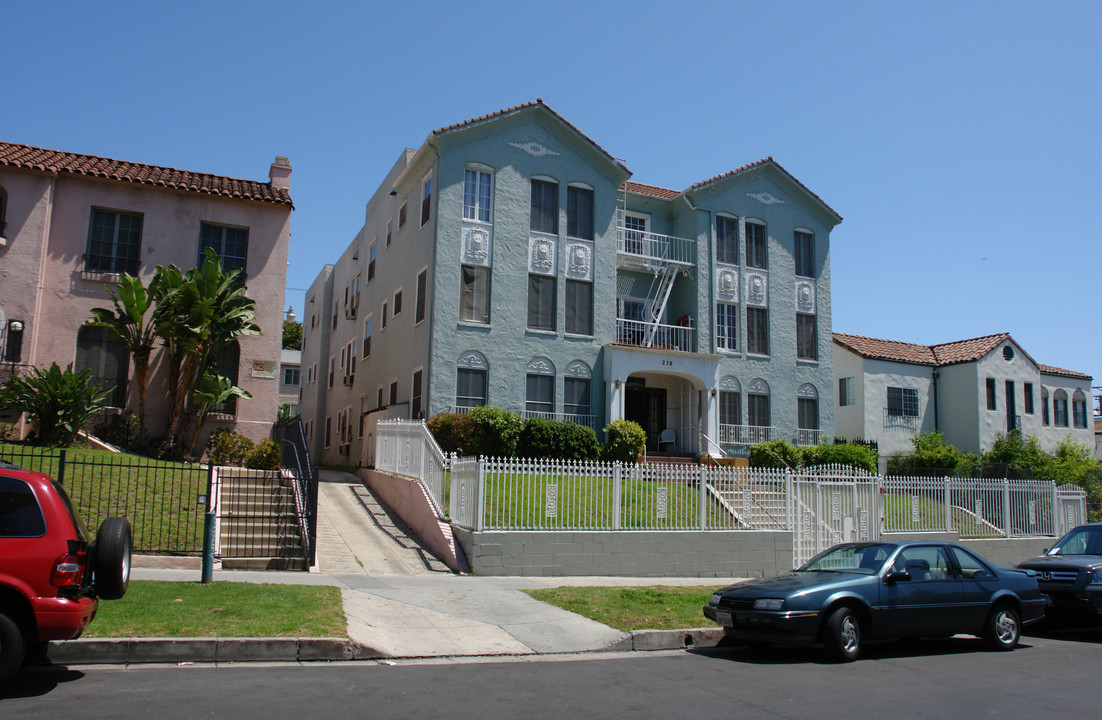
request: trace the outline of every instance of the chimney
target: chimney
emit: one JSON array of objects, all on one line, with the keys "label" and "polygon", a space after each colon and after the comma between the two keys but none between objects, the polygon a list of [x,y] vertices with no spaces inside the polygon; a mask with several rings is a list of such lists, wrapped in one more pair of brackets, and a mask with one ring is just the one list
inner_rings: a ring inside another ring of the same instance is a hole
[{"label": "chimney", "polygon": [[277,156],[271,167],[269,175],[271,187],[276,188],[289,189],[289,180],[292,170],[288,157],[282,156]]}]

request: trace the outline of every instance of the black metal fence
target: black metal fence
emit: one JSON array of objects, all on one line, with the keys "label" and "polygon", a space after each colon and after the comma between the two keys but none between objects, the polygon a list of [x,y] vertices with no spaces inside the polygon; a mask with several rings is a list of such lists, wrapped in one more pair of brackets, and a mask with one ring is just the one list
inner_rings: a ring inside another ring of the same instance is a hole
[{"label": "black metal fence", "polygon": [[201,555],[204,505],[199,504],[200,496],[208,492],[208,469],[200,465],[161,461],[88,449],[62,449],[6,444],[0,444],[0,458],[25,469],[43,473],[56,479],[65,489],[79,514],[94,533],[106,517],[126,516],[132,525],[135,552],[158,554]]},{"label": "black metal fence", "polygon": [[272,434],[273,440],[280,445],[283,469],[292,476],[300,529],[305,546],[304,550],[308,568],[314,565],[316,560],[316,533],[317,521],[318,477],[317,470],[311,462],[302,421],[300,417],[295,417],[278,421],[273,425]]}]

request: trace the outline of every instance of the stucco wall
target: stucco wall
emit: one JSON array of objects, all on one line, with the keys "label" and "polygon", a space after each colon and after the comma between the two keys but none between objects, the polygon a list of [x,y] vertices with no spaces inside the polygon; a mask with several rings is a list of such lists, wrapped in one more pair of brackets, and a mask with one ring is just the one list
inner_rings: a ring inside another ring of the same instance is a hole
[{"label": "stucco wall", "polygon": [[580,576],[683,577],[764,577],[776,575],[792,569],[792,537],[790,533],[748,531],[730,532],[477,532],[453,528],[473,572],[478,575],[507,576]]},{"label": "stucco wall", "polygon": [[[933,431],[934,427],[931,387],[931,367],[866,359],[864,365],[863,395],[864,399],[863,412],[866,439],[874,439],[878,441],[882,471],[886,466],[888,458],[899,453],[910,453],[913,449],[912,439],[920,433]],[[918,418],[887,416],[887,391],[889,387],[909,388],[917,391],[919,403]]]}]

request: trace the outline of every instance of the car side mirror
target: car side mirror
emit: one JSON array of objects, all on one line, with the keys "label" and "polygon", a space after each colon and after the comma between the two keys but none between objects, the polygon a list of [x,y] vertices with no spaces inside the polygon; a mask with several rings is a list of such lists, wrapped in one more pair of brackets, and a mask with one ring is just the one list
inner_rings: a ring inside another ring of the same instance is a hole
[{"label": "car side mirror", "polygon": [[908,582],[912,580],[910,573],[905,571],[894,571],[888,573],[885,577],[885,583],[889,585],[895,584],[897,582]]}]

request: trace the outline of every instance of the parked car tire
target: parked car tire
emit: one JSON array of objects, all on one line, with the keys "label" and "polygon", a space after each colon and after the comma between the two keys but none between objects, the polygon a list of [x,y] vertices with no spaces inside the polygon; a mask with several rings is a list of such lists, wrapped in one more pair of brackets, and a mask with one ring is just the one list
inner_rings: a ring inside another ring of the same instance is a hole
[{"label": "parked car tire", "polygon": [[822,632],[822,641],[825,652],[832,659],[839,662],[849,662],[855,660],[860,655],[861,632],[860,618],[854,610],[846,606],[835,609],[827,619]]},{"label": "parked car tire", "polygon": [[132,535],[130,525],[125,517],[112,517],[104,520],[97,534],[94,575],[97,595],[110,600],[122,598],[127,590],[130,572],[132,548]]},{"label": "parked car tire", "polygon": [[993,650],[1002,651],[1014,650],[1020,640],[1021,628],[1020,618],[1016,610],[1008,604],[1000,604],[993,608],[986,621],[984,639],[988,647]]},{"label": "parked car tire", "polygon": [[24,661],[26,643],[22,630],[19,625],[4,609],[0,609],[0,687],[4,686],[20,669]]}]

